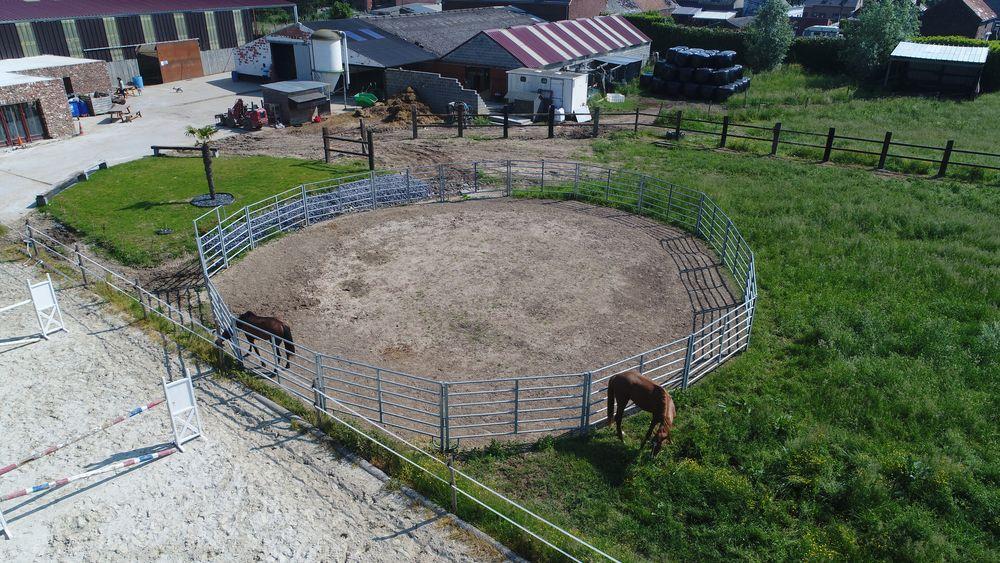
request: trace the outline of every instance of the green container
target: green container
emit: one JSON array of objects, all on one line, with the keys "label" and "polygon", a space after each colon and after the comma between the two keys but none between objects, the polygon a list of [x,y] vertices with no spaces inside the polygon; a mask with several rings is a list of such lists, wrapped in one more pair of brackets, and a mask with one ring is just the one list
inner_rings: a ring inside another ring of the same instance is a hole
[{"label": "green container", "polygon": [[370,107],[374,105],[378,100],[377,96],[371,93],[366,92],[362,92],[355,95],[354,100],[356,104],[362,107]]}]

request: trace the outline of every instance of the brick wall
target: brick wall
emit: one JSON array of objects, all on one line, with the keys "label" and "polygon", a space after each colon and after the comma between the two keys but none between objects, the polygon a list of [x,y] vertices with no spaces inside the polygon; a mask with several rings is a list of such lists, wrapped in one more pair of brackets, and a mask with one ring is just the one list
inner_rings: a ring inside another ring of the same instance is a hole
[{"label": "brick wall", "polygon": [[53,138],[70,137],[75,133],[75,129],[61,78],[37,82],[7,86],[0,88],[0,105],[4,105],[27,102],[32,103],[37,100],[40,104],[42,117],[48,136]]},{"label": "brick wall", "polygon": [[488,112],[486,105],[477,92],[463,88],[460,82],[454,78],[443,77],[439,74],[435,73],[396,69],[387,69],[385,73],[385,87],[387,96],[393,96],[402,92],[408,87],[412,87],[420,100],[430,106],[434,113],[447,113],[447,103],[456,101],[463,101],[474,111],[479,114],[484,114]]},{"label": "brick wall", "polygon": [[61,80],[65,77],[69,77],[72,83],[73,90],[77,93],[108,92],[112,90],[112,80],[106,63],[102,61],[19,71],[18,74],[42,77],[58,78],[62,87]]}]

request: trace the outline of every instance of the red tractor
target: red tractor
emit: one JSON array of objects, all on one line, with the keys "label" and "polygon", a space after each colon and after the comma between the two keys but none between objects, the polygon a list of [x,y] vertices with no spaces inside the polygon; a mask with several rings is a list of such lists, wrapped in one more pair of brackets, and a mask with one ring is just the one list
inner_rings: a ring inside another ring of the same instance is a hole
[{"label": "red tractor", "polygon": [[242,99],[238,99],[232,108],[228,109],[226,114],[217,114],[216,116],[219,120],[220,125],[233,128],[241,128],[247,130],[258,130],[269,123],[267,111],[252,103],[249,108]]}]

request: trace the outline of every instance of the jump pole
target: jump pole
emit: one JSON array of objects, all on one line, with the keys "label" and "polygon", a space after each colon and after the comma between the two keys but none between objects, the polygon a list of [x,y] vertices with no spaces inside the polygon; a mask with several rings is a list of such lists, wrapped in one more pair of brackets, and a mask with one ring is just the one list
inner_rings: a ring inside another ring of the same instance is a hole
[{"label": "jump pole", "polygon": [[51,454],[61,449],[74,444],[87,437],[97,433],[149,410],[164,402],[164,398],[147,404],[138,406],[132,409],[127,413],[110,420],[98,426],[78,434],[61,443],[56,444],[40,450],[36,450],[18,461],[4,467],[0,467],[0,476],[9,472],[30,462]]},{"label": "jump pole", "polygon": [[[98,475],[146,463],[169,456],[177,452],[176,448],[169,449],[129,459],[83,473],[39,484],[32,487],[14,491],[0,497],[0,502],[8,501],[21,497],[36,493],[61,487],[70,483]],[[7,539],[11,539],[9,528],[0,511],[0,526]]]}]

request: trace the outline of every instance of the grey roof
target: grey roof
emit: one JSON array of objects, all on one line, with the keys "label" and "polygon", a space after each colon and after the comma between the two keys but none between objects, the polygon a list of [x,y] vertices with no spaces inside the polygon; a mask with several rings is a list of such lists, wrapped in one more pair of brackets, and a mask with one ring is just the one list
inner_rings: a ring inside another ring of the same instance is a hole
[{"label": "grey roof", "polygon": [[307,92],[316,89],[326,89],[328,84],[316,81],[286,81],[263,84],[260,86],[264,90],[270,90],[287,93],[292,93]]},{"label": "grey roof", "polygon": [[989,51],[988,47],[966,47],[906,42],[900,42],[891,54],[891,58],[917,60],[929,60],[974,65],[980,65],[985,64]]},{"label": "grey roof", "polygon": [[344,32],[347,37],[348,58],[350,65],[384,68],[429,61],[436,59],[436,55],[381,29],[376,29],[368,19],[350,18],[344,19],[308,22],[303,25],[312,30],[329,29]]},{"label": "grey roof", "polygon": [[378,16],[363,18],[362,21],[368,22],[373,26],[397,36],[403,40],[410,42],[440,57],[450,52],[482,31],[493,29],[501,29],[519,25],[529,25],[545,21],[519,9],[508,6],[500,6],[446,11],[429,14],[413,14],[393,16]]},{"label": "grey roof", "polygon": [[670,15],[686,16],[692,16],[700,12],[702,8],[696,7],[692,7],[678,6]]}]

